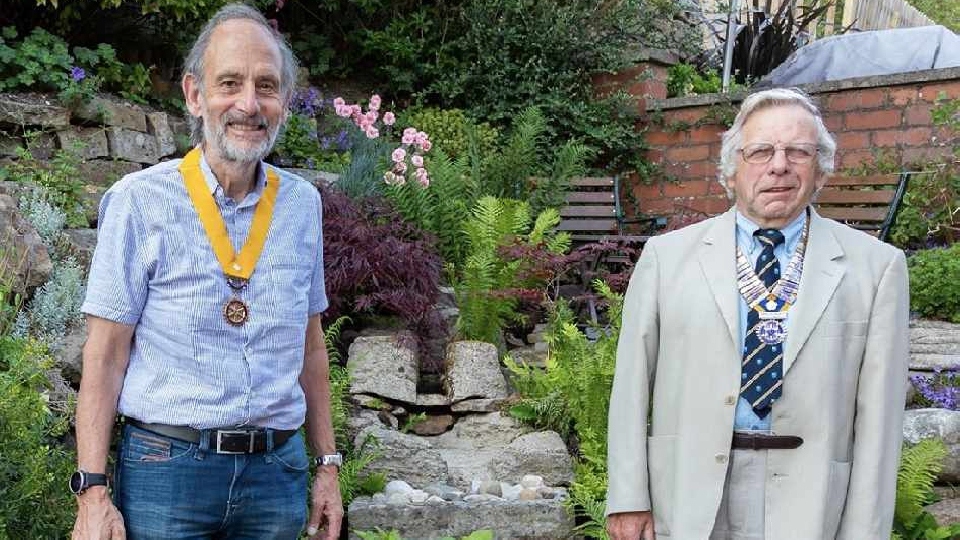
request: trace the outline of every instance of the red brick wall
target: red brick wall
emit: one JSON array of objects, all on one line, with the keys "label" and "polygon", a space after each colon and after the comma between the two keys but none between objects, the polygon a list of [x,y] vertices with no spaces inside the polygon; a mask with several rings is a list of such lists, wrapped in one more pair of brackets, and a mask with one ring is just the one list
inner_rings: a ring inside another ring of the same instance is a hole
[{"label": "red brick wall", "polygon": [[[933,125],[931,113],[941,92],[951,99],[960,99],[960,78],[904,83],[902,74],[897,85],[844,88],[838,83],[823,83],[821,92],[812,87],[806,88],[819,102],[827,127],[838,140],[836,168],[840,171],[883,164],[904,168],[948,157],[960,141],[959,135]],[[677,100],[657,100],[647,104],[647,114],[642,123],[650,149],[646,155],[658,168],[653,179],[643,183],[635,174],[623,178],[623,203],[627,217],[638,215],[670,216],[670,229],[725,211],[730,205],[717,179],[721,133],[729,126],[739,102],[708,105],[672,106]]]}]

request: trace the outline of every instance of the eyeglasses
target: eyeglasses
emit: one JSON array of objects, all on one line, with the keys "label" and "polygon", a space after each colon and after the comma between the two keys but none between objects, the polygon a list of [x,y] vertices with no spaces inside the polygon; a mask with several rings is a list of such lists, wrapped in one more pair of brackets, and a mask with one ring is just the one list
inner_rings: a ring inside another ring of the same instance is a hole
[{"label": "eyeglasses", "polygon": [[788,161],[797,164],[804,164],[813,160],[819,150],[816,144],[799,143],[777,146],[767,143],[755,143],[743,147],[739,149],[744,161],[753,164],[763,164],[769,162],[773,157],[778,149],[782,149]]}]

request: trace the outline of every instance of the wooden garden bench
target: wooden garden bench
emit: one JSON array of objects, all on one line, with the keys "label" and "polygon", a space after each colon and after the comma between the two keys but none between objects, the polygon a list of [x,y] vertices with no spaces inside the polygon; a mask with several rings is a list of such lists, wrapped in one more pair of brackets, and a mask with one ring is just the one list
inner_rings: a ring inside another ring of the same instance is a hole
[{"label": "wooden garden bench", "polygon": [[888,236],[900,204],[906,191],[909,179],[913,176],[931,173],[919,172],[902,172],[898,173],[857,176],[838,175],[831,177],[816,199],[815,207],[822,216],[830,218],[867,232],[885,241]]},{"label": "wooden garden bench", "polygon": [[579,177],[571,179],[570,184],[571,188],[566,197],[567,205],[560,209],[561,221],[557,229],[568,232],[575,244],[594,242],[610,241],[631,244],[635,244],[639,247],[649,239],[650,235],[637,235],[625,233],[625,224],[648,222],[658,229],[666,226],[666,218],[626,218],[620,203],[620,192],[619,177],[612,177]]}]

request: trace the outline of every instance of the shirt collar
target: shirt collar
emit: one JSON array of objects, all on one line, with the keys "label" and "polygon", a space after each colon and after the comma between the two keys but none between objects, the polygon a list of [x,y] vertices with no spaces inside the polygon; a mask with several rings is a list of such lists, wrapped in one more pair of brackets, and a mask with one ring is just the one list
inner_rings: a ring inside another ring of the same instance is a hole
[{"label": "shirt collar", "polygon": [[[759,247],[759,242],[753,235],[760,227],[737,210],[736,215],[736,225],[737,245],[745,246],[752,251],[755,247]],[[798,242],[807,218],[807,212],[805,209],[801,214],[785,227],[780,230],[785,239],[785,246],[788,252],[792,252]]]},{"label": "shirt collar", "polygon": [[[258,201],[265,187],[266,181],[266,165],[262,160],[257,168],[257,176],[255,184],[253,188],[245,197],[239,206],[246,206],[254,204]],[[218,182],[207,161],[201,147],[200,167],[204,177],[204,180],[210,192],[215,198],[219,195],[224,195],[222,187]]]}]

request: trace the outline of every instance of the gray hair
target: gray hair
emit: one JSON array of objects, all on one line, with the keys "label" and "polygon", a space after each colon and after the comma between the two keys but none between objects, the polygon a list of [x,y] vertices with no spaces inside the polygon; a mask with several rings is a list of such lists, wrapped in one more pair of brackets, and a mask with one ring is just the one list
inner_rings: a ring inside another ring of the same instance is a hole
[{"label": "gray hair", "polygon": [[[231,20],[243,20],[252,22],[264,28],[274,39],[282,57],[280,89],[283,102],[288,104],[293,94],[298,70],[298,62],[291,48],[287,42],[257,9],[243,3],[231,3],[223,6],[208,20],[190,50],[184,62],[183,76],[191,75],[202,89],[203,85],[204,57],[209,45],[213,32],[219,25]],[[194,145],[203,143],[203,118],[187,114],[191,131],[191,140]]]},{"label": "gray hair", "polygon": [[732,126],[723,134],[720,157],[719,180],[730,195],[730,190],[727,186],[727,180],[736,173],[737,164],[736,155],[742,143],[742,129],[750,115],[760,110],[775,106],[798,105],[813,116],[817,132],[817,166],[821,174],[831,174],[834,170],[836,142],[825,126],[821,113],[811,98],[797,88],[773,88],[752,94],[744,100]]}]

